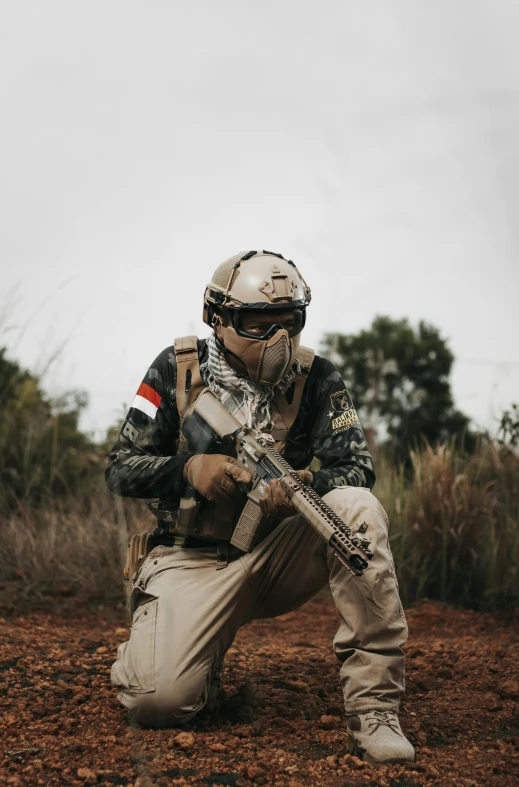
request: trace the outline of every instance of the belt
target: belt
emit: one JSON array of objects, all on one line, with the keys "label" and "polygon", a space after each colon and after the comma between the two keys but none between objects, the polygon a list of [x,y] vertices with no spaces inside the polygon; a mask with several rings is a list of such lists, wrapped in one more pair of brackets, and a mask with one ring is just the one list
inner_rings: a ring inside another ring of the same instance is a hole
[{"label": "belt", "polygon": [[203,548],[216,547],[216,542],[198,538],[191,536],[184,536],[167,532],[163,532],[158,528],[153,532],[156,539],[156,544],[169,547],[176,546],[181,546],[185,548]]},{"label": "belt", "polygon": [[[162,533],[158,528],[156,531],[156,544],[169,547],[177,546],[188,549],[199,548],[203,549],[214,548],[216,552],[216,570],[224,568],[228,565],[229,561],[237,558],[242,554],[241,550],[231,547],[229,542],[225,541],[211,541],[190,536],[183,536],[170,533]],[[229,553],[231,549],[231,556]]]}]

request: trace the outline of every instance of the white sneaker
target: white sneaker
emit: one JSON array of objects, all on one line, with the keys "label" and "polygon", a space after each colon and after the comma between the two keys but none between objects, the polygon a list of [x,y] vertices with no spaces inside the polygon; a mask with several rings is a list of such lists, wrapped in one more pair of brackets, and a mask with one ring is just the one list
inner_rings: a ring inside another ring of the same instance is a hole
[{"label": "white sneaker", "polygon": [[404,735],[401,729],[397,714],[393,711],[372,710],[348,717],[348,745],[350,753],[371,764],[382,764],[392,762],[413,762],[415,758],[414,748]]}]

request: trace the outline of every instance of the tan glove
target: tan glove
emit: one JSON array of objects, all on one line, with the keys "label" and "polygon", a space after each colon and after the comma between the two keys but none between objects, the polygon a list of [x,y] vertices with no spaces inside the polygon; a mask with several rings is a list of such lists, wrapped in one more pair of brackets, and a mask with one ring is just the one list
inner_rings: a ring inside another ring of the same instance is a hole
[{"label": "tan glove", "polygon": [[190,484],[204,497],[211,501],[218,501],[227,500],[238,491],[238,481],[248,485],[252,479],[251,473],[244,468],[240,468],[234,458],[218,454],[198,454],[189,458],[184,466],[183,475],[185,480]]},{"label": "tan glove", "polygon": [[[261,512],[265,516],[271,519],[279,521],[287,517],[295,515],[295,511],[289,498],[278,479],[273,479],[265,488],[264,496],[259,502]],[[311,482],[313,477],[311,472],[306,470],[295,471],[301,482],[307,484]]]}]

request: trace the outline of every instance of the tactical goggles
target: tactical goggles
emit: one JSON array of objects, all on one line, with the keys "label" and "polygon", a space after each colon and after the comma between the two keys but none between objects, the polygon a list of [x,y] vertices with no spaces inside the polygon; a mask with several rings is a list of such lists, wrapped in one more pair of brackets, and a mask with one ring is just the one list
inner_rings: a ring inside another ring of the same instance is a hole
[{"label": "tactical goggles", "polygon": [[[306,320],[306,306],[294,306],[286,304],[263,304],[251,304],[241,307],[229,309],[233,326],[237,334],[242,337],[260,340],[267,340],[279,330],[287,330],[289,337],[295,337],[303,330]],[[288,315],[290,319],[286,324],[276,319],[278,314]],[[270,318],[269,323],[264,319],[268,316]]]}]

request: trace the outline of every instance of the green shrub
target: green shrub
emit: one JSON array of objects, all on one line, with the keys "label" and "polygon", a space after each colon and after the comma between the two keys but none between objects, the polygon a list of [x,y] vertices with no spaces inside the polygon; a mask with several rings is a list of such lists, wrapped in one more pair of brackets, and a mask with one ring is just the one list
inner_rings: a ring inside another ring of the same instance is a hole
[{"label": "green shrub", "polygon": [[78,422],[87,397],[76,391],[52,401],[43,391],[37,378],[6,357],[5,349],[0,349],[0,603],[22,607],[69,595],[78,600],[123,598],[122,568],[128,537],[132,532],[154,528],[154,521],[140,502],[119,499],[110,494],[106,488],[103,475],[108,452],[108,446],[96,444],[79,429]]},{"label": "green shrub", "polygon": [[27,505],[34,506],[51,495],[56,498],[71,494],[75,496],[82,490],[86,490],[89,481],[104,463],[104,452],[78,428],[79,416],[87,401],[86,396],[79,392],[73,392],[53,401],[42,392],[38,378],[23,370],[14,362],[5,357],[5,349],[0,349],[0,510],[15,509],[21,500]]}]

